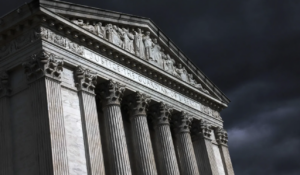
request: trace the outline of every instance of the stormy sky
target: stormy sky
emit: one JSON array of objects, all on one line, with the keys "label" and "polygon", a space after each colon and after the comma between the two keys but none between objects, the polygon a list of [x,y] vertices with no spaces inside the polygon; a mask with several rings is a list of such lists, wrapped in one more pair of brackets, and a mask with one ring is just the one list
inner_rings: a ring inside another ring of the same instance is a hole
[{"label": "stormy sky", "polygon": [[[71,2],[151,18],[175,43],[232,101],[229,105],[221,114],[224,120],[224,126],[229,135],[229,146],[236,175],[300,175],[300,98],[299,94],[300,86],[299,78],[300,74],[300,0],[232,0],[228,1],[220,0],[147,0],[67,0]],[[2,0],[0,4],[0,16],[26,2],[26,0]]]}]

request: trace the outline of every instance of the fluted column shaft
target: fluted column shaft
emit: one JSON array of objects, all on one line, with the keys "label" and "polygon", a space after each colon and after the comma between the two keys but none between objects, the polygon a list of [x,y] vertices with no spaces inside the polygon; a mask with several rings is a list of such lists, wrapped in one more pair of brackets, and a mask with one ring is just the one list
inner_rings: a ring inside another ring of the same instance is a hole
[{"label": "fluted column shaft", "polygon": [[69,173],[67,157],[67,149],[66,145],[62,101],[60,76],[62,68],[62,62],[52,59],[48,53],[43,51],[33,57],[30,61],[23,64],[29,83],[29,88],[31,97],[30,101],[31,103],[33,120],[35,128],[37,148],[36,153],[39,164],[39,174],[48,175],[68,175]]},{"label": "fluted column shaft", "polygon": [[179,115],[175,124],[176,139],[178,148],[179,156],[181,160],[180,163],[181,169],[180,167],[181,173],[181,174],[190,175],[198,175],[200,174],[197,166],[196,159],[191,138],[190,131],[189,127],[191,119],[189,118],[187,114],[183,113]]},{"label": "fluted column shaft", "polygon": [[102,108],[104,116],[105,128],[107,141],[107,145],[109,156],[110,174],[115,175],[132,175],[127,147],[121,111],[120,107],[120,103],[125,87],[121,85],[110,80],[108,83],[103,84],[99,93],[102,98]]},{"label": "fluted column shaft", "polygon": [[9,98],[8,96],[10,91],[8,85],[9,84],[8,75],[5,71],[0,74],[0,174],[11,175],[13,175],[13,170],[12,149],[12,142],[11,137],[12,139],[11,130],[11,124],[9,112]]},{"label": "fluted column shaft", "polygon": [[86,152],[87,168],[89,175],[105,175],[105,170],[103,156],[101,139],[97,111],[94,91],[96,83],[97,83],[96,76],[94,73],[87,69],[84,69],[79,65],[76,70],[76,76],[78,92],[81,110],[81,114],[82,120],[84,140]]},{"label": "fluted column shaft", "polygon": [[198,167],[200,174],[207,175],[218,175],[218,171],[213,151],[211,139],[210,140],[211,131],[210,127],[207,122],[203,121],[195,121],[192,129],[193,136],[192,137],[194,149]]},{"label": "fluted column shaft", "polygon": [[157,171],[154,156],[150,135],[149,128],[147,120],[147,116],[146,111],[147,111],[147,107],[150,101],[150,97],[146,96],[145,94],[141,94],[138,92],[133,96],[133,100],[132,103],[130,107],[131,114],[130,118],[131,122],[132,133],[132,137],[134,145],[136,161],[137,165],[137,169],[140,175],[157,175]]},{"label": "fluted column shaft", "polygon": [[227,143],[228,141],[228,136],[226,131],[222,128],[218,128],[216,132],[217,140],[221,156],[225,171],[226,175],[234,175],[234,172],[231,160]]},{"label": "fluted column shaft", "polygon": [[155,129],[156,141],[156,145],[158,153],[158,155],[159,174],[164,175],[178,175],[180,174],[174,145],[171,132],[169,120],[170,120],[170,116],[172,112],[172,107],[169,106],[163,103],[161,103],[157,106],[153,106],[154,110],[151,111],[152,116],[153,118]]}]

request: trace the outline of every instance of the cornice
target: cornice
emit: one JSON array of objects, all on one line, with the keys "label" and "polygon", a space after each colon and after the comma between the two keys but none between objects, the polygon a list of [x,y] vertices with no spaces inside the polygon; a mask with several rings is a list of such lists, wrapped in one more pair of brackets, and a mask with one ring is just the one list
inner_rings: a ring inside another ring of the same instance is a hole
[{"label": "cornice", "polygon": [[[40,9],[48,15],[41,17],[43,24],[62,33],[63,35],[70,36],[82,45],[102,54],[104,54],[114,60],[122,64],[135,69],[139,69],[148,73],[159,81],[165,81],[166,83],[174,86],[175,85],[179,91],[188,94],[199,101],[210,104],[213,107],[219,105],[219,110],[228,106],[226,104],[215,98],[202,92],[188,84],[162,71],[156,67],[128,52],[101,38],[89,32],[74,24],[67,19],[58,16],[52,12],[46,9]],[[216,103],[214,106],[213,102]]]},{"label": "cornice", "polygon": [[[88,48],[105,55],[110,58],[126,66],[143,73],[145,76],[145,74],[149,77],[189,97],[207,105],[218,111],[228,106],[226,104],[215,98],[202,92],[188,84],[166,73],[161,71],[160,69],[156,67],[128,52],[104,40],[74,24],[67,19],[56,14],[40,6],[40,10],[44,15],[33,16],[27,20],[21,22],[25,23],[29,23],[30,27],[39,22],[51,29],[61,33],[68,36],[72,36],[78,42]],[[21,25],[16,25],[11,29],[18,28]],[[19,33],[14,33],[15,36]],[[20,29],[20,34],[22,31]]]},{"label": "cornice", "polygon": [[231,101],[224,95],[218,87],[213,84],[203,72],[195,66],[190,59],[187,58],[182,52],[159,28],[151,19],[143,17],[116,12],[80,5],[59,1],[39,0],[35,0],[18,8],[0,18],[0,33],[4,32],[4,35],[0,34],[0,44],[5,41],[9,40],[13,36],[20,30],[29,26],[36,22],[36,18],[33,18],[35,14],[44,13],[43,11],[44,7],[55,13],[56,16],[63,17],[60,15],[72,15],[77,14],[78,18],[82,16],[82,14],[92,20],[97,20],[105,18],[109,22],[139,27],[146,28],[150,30],[152,35],[158,38],[159,42],[164,44],[165,47],[169,48],[173,55],[175,59],[180,61],[194,76],[200,83],[204,84],[206,89],[207,89],[214,95],[218,98],[221,98],[223,102],[227,104]]},{"label": "cornice", "polygon": [[41,5],[54,12],[64,16],[69,17],[74,16],[72,17],[84,18],[81,16],[85,16],[85,19],[94,20],[103,20],[111,23],[116,24],[126,25],[132,27],[137,27],[145,29],[150,31],[152,36],[157,37],[160,43],[164,44],[165,47],[169,48],[171,52],[175,59],[180,61],[184,66],[188,68],[190,72],[192,72],[199,81],[207,86],[205,87],[217,97],[222,99],[225,103],[229,103],[230,101],[220,89],[215,85],[212,82],[177,46],[172,42],[170,38],[167,37],[151,19],[123,13],[106,10],[74,4],[66,2],[60,2],[58,3],[54,1],[42,0]]}]

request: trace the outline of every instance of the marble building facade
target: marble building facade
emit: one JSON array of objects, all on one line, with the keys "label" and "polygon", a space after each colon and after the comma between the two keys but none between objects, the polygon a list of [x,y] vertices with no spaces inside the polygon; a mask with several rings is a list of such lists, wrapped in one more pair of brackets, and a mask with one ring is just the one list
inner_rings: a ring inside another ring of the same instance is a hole
[{"label": "marble building facade", "polygon": [[150,19],[59,1],[35,0],[14,10],[0,19],[0,167],[0,175],[7,175],[180,175],[234,175],[227,143],[228,139],[227,133],[223,128],[223,121],[219,113],[231,102],[159,29]]}]

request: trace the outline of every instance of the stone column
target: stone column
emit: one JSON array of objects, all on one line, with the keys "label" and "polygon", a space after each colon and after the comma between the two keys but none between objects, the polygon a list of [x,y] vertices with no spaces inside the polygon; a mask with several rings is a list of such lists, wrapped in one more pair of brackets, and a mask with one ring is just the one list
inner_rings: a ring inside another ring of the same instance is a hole
[{"label": "stone column", "polygon": [[172,107],[169,106],[161,102],[158,106],[153,106],[154,111],[151,111],[152,118],[154,122],[154,125],[156,137],[156,144],[158,159],[159,174],[164,175],[178,175],[180,174],[174,146],[171,132],[170,127],[170,116],[173,110]]},{"label": "stone column", "polygon": [[196,158],[198,167],[200,174],[207,175],[218,175],[218,171],[214,154],[212,146],[212,141],[210,137],[211,135],[211,131],[212,131],[209,124],[205,121],[201,120],[201,121],[198,120],[193,122],[192,133],[192,137],[194,148]]},{"label": "stone column", "polygon": [[85,152],[87,164],[87,170],[89,175],[105,175],[105,170],[104,165],[102,148],[98,118],[94,90],[97,83],[97,79],[96,74],[87,69],[84,69],[79,65],[76,70],[75,77],[77,81],[76,86],[77,86],[80,104],[83,133],[85,148]]},{"label": "stone column", "polygon": [[222,128],[217,128],[216,133],[216,140],[217,140],[220,151],[221,156],[225,171],[226,175],[234,175],[234,172],[231,160],[229,153],[227,142],[228,142],[228,136],[226,131]]},{"label": "stone column", "polygon": [[9,77],[7,73],[5,72],[1,72],[0,75],[0,174],[7,175],[13,175],[13,171],[12,146],[11,124],[9,112],[10,107],[9,106],[9,97],[10,93],[9,82]]},{"label": "stone column", "polygon": [[148,123],[147,120],[147,114],[148,106],[151,100],[150,97],[145,95],[138,92],[137,93],[131,96],[130,99],[131,99],[129,105],[130,113],[130,117],[132,132],[132,138],[134,145],[134,150],[136,161],[138,174],[143,175],[157,175],[157,171],[151,141]]},{"label": "stone column", "polygon": [[199,175],[198,167],[197,166],[196,159],[192,142],[190,132],[190,128],[191,120],[192,120],[188,115],[187,113],[181,112],[176,118],[174,123],[176,135],[176,141],[177,143],[179,156],[181,160],[180,163],[181,169],[180,167],[181,173],[181,174],[190,175]]},{"label": "stone column", "polygon": [[127,147],[121,111],[120,106],[123,94],[125,90],[125,86],[111,80],[108,81],[108,82],[101,84],[99,92],[101,99],[102,104],[102,108],[104,115],[105,128],[107,141],[108,155],[109,153],[110,174],[115,175],[132,175]]},{"label": "stone column", "polygon": [[68,170],[67,149],[66,145],[65,134],[62,99],[61,94],[61,74],[63,63],[62,61],[58,61],[56,56],[41,50],[38,54],[33,55],[31,59],[23,64],[24,69],[29,83],[29,89],[31,97],[28,101],[31,105],[32,109],[32,117],[34,124],[36,136],[36,154],[37,158],[36,159],[39,163],[39,174],[48,175],[65,175],[69,174]]}]

